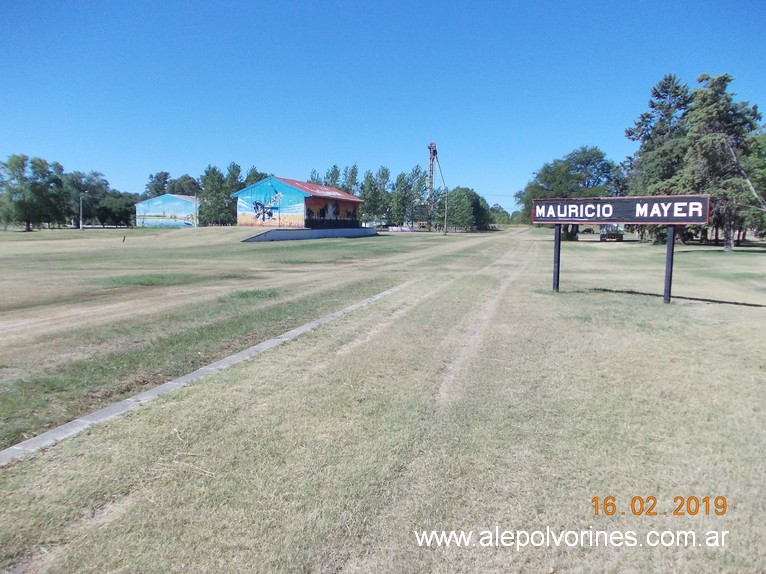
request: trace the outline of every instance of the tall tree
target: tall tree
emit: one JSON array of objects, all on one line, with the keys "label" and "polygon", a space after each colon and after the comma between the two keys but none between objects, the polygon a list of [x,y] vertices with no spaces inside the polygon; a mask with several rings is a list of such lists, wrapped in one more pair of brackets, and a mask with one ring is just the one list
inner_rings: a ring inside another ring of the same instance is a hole
[{"label": "tall tree", "polygon": [[445,194],[440,191],[436,205],[436,219],[437,227],[444,226],[445,198],[446,194],[447,227],[468,230],[487,230],[492,222],[491,208],[484,198],[470,188],[458,186]]},{"label": "tall tree", "polygon": [[390,191],[391,185],[391,174],[389,169],[381,165],[375,174],[375,187],[379,210],[380,219],[387,223],[391,220],[391,195]]},{"label": "tall tree", "polygon": [[374,205],[375,197],[375,180],[372,171],[367,170],[364,175],[360,190],[360,196],[363,202],[360,207],[360,221],[365,222],[372,222],[377,220],[379,211],[378,207]]},{"label": "tall tree", "polygon": [[661,81],[651,89],[651,97],[648,104],[650,109],[641,115],[632,128],[626,129],[626,136],[633,141],[638,141],[644,146],[648,146],[654,148],[659,147],[665,142],[678,136],[685,135],[686,131],[684,120],[691,100],[691,96],[688,86],[681,83],[675,75],[670,74],[663,77]]},{"label": "tall tree", "polygon": [[415,166],[409,174],[403,172],[398,175],[394,183],[390,199],[392,222],[396,225],[402,225],[406,223],[412,223],[427,216],[424,200],[426,189],[427,176],[420,166]]},{"label": "tall tree", "polygon": [[156,197],[167,193],[167,188],[171,178],[169,172],[161,171],[149,176],[149,180],[146,186],[144,196],[146,198]]},{"label": "tall tree", "polygon": [[724,250],[730,250],[733,246],[735,229],[743,225],[754,204],[757,209],[766,210],[766,203],[747,175],[748,158],[757,153],[757,140],[751,136],[756,133],[761,117],[756,106],[751,106],[746,102],[734,102],[734,95],[726,91],[733,78],[726,74],[714,77],[704,74],[697,79],[702,86],[691,91],[674,76],[666,76],[652,91],[652,98],[649,103],[650,111],[642,114],[633,127],[626,130],[627,137],[642,144],[630,163],[627,186],[630,193],[636,195],[665,195],[703,193],[711,195],[711,224],[724,228]]},{"label": "tall tree", "polygon": [[364,202],[361,207],[361,220],[365,222],[387,222],[389,211],[389,195],[388,188],[390,176],[389,170],[382,165],[374,175],[370,170],[366,171],[363,180],[360,191],[360,195]]},{"label": "tall tree", "polygon": [[187,174],[184,174],[178,178],[169,180],[166,189],[166,193],[177,195],[196,196],[203,190],[198,180]]},{"label": "tall tree", "polygon": [[66,222],[67,210],[67,203],[63,185],[64,168],[57,162],[49,163],[41,158],[30,158],[25,155],[11,155],[6,162],[0,164],[2,175],[3,195],[7,196],[4,203],[8,212],[7,216],[10,221],[24,224],[27,231],[31,231],[33,226],[43,224],[62,224]]},{"label": "tall tree", "polygon": [[391,196],[391,215],[393,224],[397,226],[403,225],[407,220],[408,212],[408,208],[412,201],[412,190],[406,173],[402,172],[396,177],[393,186],[393,190]]},{"label": "tall tree", "polygon": [[258,182],[270,176],[266,173],[258,171],[253,165],[249,169],[245,177],[244,186],[246,187]]},{"label": "tall tree", "polygon": [[242,171],[240,166],[234,162],[231,162],[227,168],[225,180],[226,187],[230,194],[236,193],[245,187],[244,181],[242,175]]},{"label": "tall tree", "polygon": [[497,224],[504,225],[511,223],[511,215],[500,205],[496,203],[490,207],[490,211],[493,224]]},{"label": "tall tree", "polygon": [[99,202],[95,210],[94,216],[102,226],[121,226],[128,227],[132,225],[135,212],[135,204],[139,198],[138,194],[133,194],[121,192],[114,190],[109,190]]},{"label": "tall tree", "polygon": [[[209,165],[200,178],[203,191],[200,197],[199,217],[201,225],[230,225],[236,222],[236,205],[229,193],[226,178],[219,168]],[[232,213],[232,203],[234,203],[234,213]]]},{"label": "tall tree", "polygon": [[[615,195],[620,191],[615,184],[615,175],[619,168],[598,148],[584,146],[569,153],[565,157],[543,165],[524,189],[515,194],[516,201],[524,206],[525,220],[529,222],[533,199],[552,198],[570,198]],[[562,225],[562,237],[567,240],[576,240],[579,229],[578,224]]]},{"label": "tall tree", "polygon": [[[766,133],[760,133],[752,136],[747,146],[750,152],[742,158],[741,166],[753,186],[762,198],[766,190]],[[766,211],[761,207],[762,203],[758,201],[752,201],[752,207],[745,207],[744,223],[748,227],[755,230],[762,236],[766,236]]]},{"label": "tall tree", "polygon": [[335,164],[328,169],[323,179],[322,184],[326,186],[338,188],[340,180],[340,170],[337,164]]},{"label": "tall tree", "polygon": [[342,176],[339,182],[339,189],[347,193],[354,195],[359,195],[359,190],[358,173],[359,171],[356,163],[352,167],[346,166],[343,171]]},{"label": "tall tree", "polygon": [[89,173],[75,171],[64,175],[63,179],[65,192],[68,199],[68,208],[67,217],[78,222],[79,226],[79,221],[88,222],[94,219],[97,206],[110,190],[109,183],[101,173],[93,171]]},{"label": "tall tree", "polygon": [[711,193],[713,214],[719,218],[724,230],[724,251],[733,249],[735,227],[745,219],[741,209],[756,200],[762,200],[743,171],[739,158],[752,153],[753,139],[749,137],[758,130],[761,117],[756,106],[751,106],[746,102],[734,102],[734,94],[727,92],[728,86],[733,79],[729,74],[712,77],[704,73],[697,80],[703,86],[694,90],[687,119],[689,126],[688,140],[689,145],[685,160],[686,167],[684,181],[694,193]]},{"label": "tall tree", "polygon": [[640,142],[640,148],[629,162],[627,187],[628,195],[670,195],[684,192],[678,176],[684,166],[684,160],[688,146],[688,125],[686,118],[691,100],[691,94],[687,85],[681,84],[677,77],[673,74],[664,76],[662,80],[652,88],[649,103],[649,111],[642,114],[632,128],[626,129],[626,136],[633,141]]},{"label": "tall tree", "polygon": [[0,163],[0,221],[5,229],[14,221],[14,212],[13,205],[11,200],[10,193],[6,191],[5,169],[3,163]]},{"label": "tall tree", "polygon": [[410,172],[408,176],[412,188],[411,221],[428,221],[432,215],[429,213],[428,196],[428,189],[427,185],[428,177],[427,172],[420,166],[416,164]]}]

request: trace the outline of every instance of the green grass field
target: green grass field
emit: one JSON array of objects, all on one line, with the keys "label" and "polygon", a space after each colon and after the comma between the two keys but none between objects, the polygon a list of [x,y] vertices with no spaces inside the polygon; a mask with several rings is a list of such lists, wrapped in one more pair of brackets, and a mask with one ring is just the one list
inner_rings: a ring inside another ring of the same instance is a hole
[{"label": "green grass field", "polygon": [[[560,294],[551,292],[552,232],[520,227],[501,232],[475,235],[398,234],[367,239],[251,244],[237,242],[249,233],[240,229],[0,233],[4,298],[0,306],[0,414],[5,445],[409,280],[412,285],[262,355],[0,469],[0,568],[18,572],[757,572],[766,571],[764,479],[766,413],[766,254],[757,247],[726,254],[709,247],[677,247],[672,304],[662,304],[665,250],[662,246],[584,241],[563,245]],[[547,531],[606,532],[615,540],[635,537],[636,545],[493,545],[486,532]],[[472,545],[419,546],[416,532],[473,531]],[[695,532],[695,546],[675,545],[679,532]],[[651,532],[662,533],[673,544],[652,546]],[[615,514],[605,515],[604,498],[615,496]]]}]

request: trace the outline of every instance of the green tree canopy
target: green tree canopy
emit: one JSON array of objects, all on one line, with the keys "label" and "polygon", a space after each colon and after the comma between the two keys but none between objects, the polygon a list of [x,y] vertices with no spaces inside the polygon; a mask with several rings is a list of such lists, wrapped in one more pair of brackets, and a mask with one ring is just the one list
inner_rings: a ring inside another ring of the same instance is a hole
[{"label": "green tree canopy", "polygon": [[357,164],[352,165],[354,166],[346,166],[343,171],[342,175],[339,182],[339,189],[347,193],[354,195],[359,195],[359,185],[358,176],[359,170]]},{"label": "green tree canopy", "polygon": [[712,214],[722,225],[724,232],[724,250],[733,249],[735,227],[743,225],[746,208],[761,198],[750,187],[746,176],[742,169],[739,157],[751,155],[755,151],[754,140],[750,136],[756,133],[761,116],[756,106],[751,106],[746,102],[735,102],[733,95],[726,90],[733,78],[726,74],[714,77],[704,74],[697,79],[703,86],[694,90],[687,120],[689,125],[688,146],[681,182],[693,193],[710,193],[712,201]]},{"label": "green tree canopy", "polygon": [[34,226],[44,224],[62,224],[66,222],[68,211],[68,204],[63,181],[64,171],[62,165],[56,162],[50,163],[41,158],[30,158],[25,155],[11,155],[6,162],[0,163],[0,181],[2,181],[2,193],[5,197],[3,204],[4,215],[9,223],[22,223],[27,231],[31,231]]},{"label": "green tree canopy", "polygon": [[[63,180],[65,192],[67,199],[67,218],[75,221],[92,222],[96,217],[96,210],[100,203],[107,195],[110,190],[110,184],[101,173],[93,171],[86,173],[77,171],[64,174]],[[82,214],[78,211],[82,208]]]},{"label": "green tree canopy", "polygon": [[203,190],[198,180],[187,174],[184,174],[178,178],[169,180],[166,189],[166,193],[178,195],[196,196]]},{"label": "green tree canopy", "polygon": [[[584,146],[569,153],[565,157],[543,165],[524,189],[515,194],[516,201],[523,206],[526,222],[531,222],[532,201],[536,199],[549,198],[566,198],[606,196],[619,194],[620,190],[616,183],[618,179],[619,167],[607,158],[599,148]],[[578,225],[563,225],[563,239],[571,240],[577,238]]]},{"label": "green tree canopy", "polygon": [[169,172],[161,171],[149,176],[149,180],[145,187],[145,191],[142,198],[150,198],[162,195],[166,193],[171,178]]},{"label": "green tree canopy", "polygon": [[[741,163],[742,170],[748,177],[752,185],[762,199],[766,188],[766,133],[759,133],[751,136],[752,141],[748,143],[749,153],[742,158]],[[752,207],[744,207],[744,221],[745,225],[758,231],[761,236],[766,236],[766,211],[761,206],[761,201],[754,201]]]},{"label": "green tree canopy", "polygon": [[511,224],[511,215],[503,207],[498,204],[493,204],[490,208],[490,212],[493,224],[500,225]]},{"label": "green tree canopy", "polygon": [[394,182],[390,198],[391,220],[394,225],[412,224],[416,221],[427,219],[427,209],[425,202],[427,175],[420,166],[415,166],[408,174],[403,172],[399,174]]},{"label": "green tree canopy", "polygon": [[252,165],[248,171],[245,177],[244,186],[246,187],[258,182],[270,176],[267,173],[261,172]]},{"label": "green tree canopy", "polygon": [[339,188],[340,182],[340,170],[337,164],[333,164],[327,171],[322,181],[323,185],[336,188]]},{"label": "green tree canopy", "polygon": [[711,194],[711,223],[724,228],[724,250],[730,250],[733,245],[735,228],[743,226],[746,220],[755,218],[752,208],[766,210],[766,204],[748,176],[745,166],[756,170],[759,145],[755,136],[761,116],[756,106],[734,101],[734,95],[726,91],[733,78],[726,74],[714,77],[704,74],[697,79],[701,86],[691,91],[674,76],[668,75],[653,88],[648,111],[641,115],[633,127],[626,130],[627,137],[642,144],[629,163],[627,190],[632,195]]},{"label": "green tree canopy", "polygon": [[447,227],[466,230],[487,230],[492,222],[492,214],[491,209],[485,199],[472,189],[458,186],[447,193],[439,189],[437,195],[435,220],[438,228],[443,228],[444,224],[445,208],[447,213]]},{"label": "green tree canopy", "polygon": [[236,213],[232,214],[232,206],[233,200],[230,196],[225,176],[219,168],[209,165],[201,177],[200,180],[203,191],[200,197],[199,216],[201,225],[230,225],[236,221]]},{"label": "green tree canopy", "polygon": [[139,199],[138,194],[133,194],[121,192],[114,190],[109,190],[99,202],[95,210],[94,216],[102,226],[131,226],[135,212],[135,204]]},{"label": "green tree canopy", "polygon": [[390,171],[382,165],[374,175],[372,171],[366,170],[360,191],[360,197],[365,201],[361,206],[361,220],[365,222],[380,222],[387,223],[390,218],[390,196],[389,191]]}]

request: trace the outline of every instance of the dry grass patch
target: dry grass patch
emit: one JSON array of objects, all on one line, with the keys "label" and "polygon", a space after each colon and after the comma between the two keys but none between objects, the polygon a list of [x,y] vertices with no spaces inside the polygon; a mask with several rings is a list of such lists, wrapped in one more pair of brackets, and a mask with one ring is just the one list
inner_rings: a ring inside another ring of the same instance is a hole
[{"label": "dry grass patch", "polygon": [[[763,337],[766,309],[678,300],[668,307],[658,298],[591,291],[593,268],[629,270],[622,253],[567,246],[561,294],[550,293],[550,239],[541,232],[514,231],[485,238],[451,238],[441,245],[456,255],[447,267],[433,262],[444,257],[436,248],[419,256],[391,255],[397,266],[407,260],[418,283],[256,358],[1,471],[0,489],[8,502],[1,515],[0,541],[6,566],[28,559],[27,572],[181,571],[254,572],[755,572],[764,570],[761,490],[765,442]],[[425,548],[417,546],[414,531],[492,529],[633,530],[642,537],[651,529],[729,530],[727,548],[481,548]],[[674,496],[726,496],[730,504],[726,516],[594,516],[591,498],[610,495],[623,504],[634,496],[657,496],[659,511],[672,510]],[[710,279],[709,290],[719,298],[752,296],[737,283]],[[639,273],[624,282],[647,290],[653,281]],[[649,264],[654,251],[636,246]],[[472,247],[482,256],[466,257]]]}]

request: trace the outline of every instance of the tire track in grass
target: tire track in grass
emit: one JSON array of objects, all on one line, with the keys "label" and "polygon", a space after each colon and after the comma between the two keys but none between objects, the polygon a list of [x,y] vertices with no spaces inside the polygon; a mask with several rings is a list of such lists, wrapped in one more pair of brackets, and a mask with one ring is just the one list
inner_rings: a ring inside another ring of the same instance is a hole
[{"label": "tire track in grass", "polygon": [[[439,421],[442,412],[461,396],[463,389],[461,379],[465,365],[473,359],[480,349],[483,335],[486,329],[490,328],[498,307],[516,280],[534,265],[539,247],[526,242],[519,245],[515,245],[487,264],[478,269],[460,273],[446,281],[442,281],[435,289],[406,302],[398,307],[381,326],[370,331],[369,336],[362,335],[341,349],[344,354],[360,351],[362,346],[377,338],[390,336],[389,329],[399,320],[403,320],[418,307],[442,296],[468,278],[485,275],[495,278],[501,274],[500,284],[488,291],[479,305],[478,319],[469,312],[462,320],[457,330],[462,332],[462,342],[456,355],[452,357],[441,372],[442,381],[434,392],[432,399],[435,409],[433,413],[432,432],[412,442],[412,449],[386,488],[393,491],[409,492],[408,485],[421,479],[429,466],[431,454],[423,450],[433,448],[431,441],[441,432]],[[389,524],[389,516],[400,516],[405,504],[404,513],[408,512],[409,497],[389,499],[376,509],[372,516],[367,517],[368,526],[361,545],[365,547],[381,547],[375,536],[379,524]],[[367,559],[358,553],[346,552],[337,556],[331,565],[333,571],[366,572]],[[443,338],[437,337],[441,342],[431,351],[438,354],[440,346],[454,338],[454,329]],[[439,307],[444,307],[445,303],[440,301]]]},{"label": "tire track in grass", "polygon": [[477,354],[486,330],[490,328],[496,316],[498,307],[517,278],[531,267],[537,255],[538,245],[534,243],[523,243],[513,247],[496,260],[484,267],[482,271],[494,274],[501,273],[507,267],[511,267],[510,273],[503,275],[501,283],[484,297],[480,307],[469,323],[462,326],[463,335],[458,354],[443,368],[443,379],[434,396],[434,402],[441,408],[446,408],[463,393],[461,382],[464,377],[464,366]]}]

